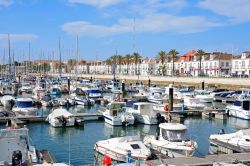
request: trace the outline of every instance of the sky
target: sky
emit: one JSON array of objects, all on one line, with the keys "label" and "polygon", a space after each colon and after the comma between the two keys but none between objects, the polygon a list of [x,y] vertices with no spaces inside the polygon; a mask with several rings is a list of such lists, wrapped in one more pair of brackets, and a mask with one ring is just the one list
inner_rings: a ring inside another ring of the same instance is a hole
[{"label": "sky", "polygon": [[240,54],[241,52],[250,50],[250,10],[250,0],[0,0],[0,61],[6,60],[8,53],[8,41],[7,34],[10,34],[11,46],[11,54],[14,54],[16,60],[23,60],[29,58],[29,42],[30,44],[30,59],[59,59],[59,39],[63,59],[77,58],[77,35],[78,37],[79,58],[89,60],[104,60],[117,52],[122,55],[138,52],[144,57],[156,57],[157,53],[162,50],[167,52],[171,49],[176,49],[181,55],[193,49],[203,49],[207,52],[220,51],[229,53]]}]

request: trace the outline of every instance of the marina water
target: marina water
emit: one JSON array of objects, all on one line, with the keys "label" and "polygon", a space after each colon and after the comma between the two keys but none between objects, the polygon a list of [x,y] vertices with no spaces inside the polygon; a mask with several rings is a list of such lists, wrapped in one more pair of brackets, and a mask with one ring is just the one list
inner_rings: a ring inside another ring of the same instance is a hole
[{"label": "marina water", "polygon": [[[29,134],[31,138],[33,143],[37,149],[46,149],[51,152],[58,162],[69,162],[73,165],[93,164],[94,160],[94,145],[97,141],[110,138],[115,137],[130,135],[139,135],[142,140],[144,136],[148,134],[155,135],[157,126],[155,125],[148,125],[138,124],[134,126],[122,127],[115,127],[104,123],[104,121],[85,121],[84,127],[56,128],[51,127],[48,123],[33,123],[26,125],[29,129]],[[189,136],[197,141],[198,145],[198,149],[195,154],[195,156],[203,156],[208,154],[209,148],[209,136],[214,133],[218,133],[220,129],[224,129],[226,133],[227,132],[233,132],[239,129],[248,128],[250,127],[250,121],[238,119],[231,117],[225,120],[211,119],[204,119],[200,118],[190,117],[185,120],[184,123],[188,128],[188,132]],[[70,112],[96,112],[98,109],[98,104],[93,107],[80,107],[78,106],[70,108]],[[51,110],[46,109],[40,109],[40,113],[44,114],[48,114]],[[2,125],[0,128],[4,128],[6,126]]]}]

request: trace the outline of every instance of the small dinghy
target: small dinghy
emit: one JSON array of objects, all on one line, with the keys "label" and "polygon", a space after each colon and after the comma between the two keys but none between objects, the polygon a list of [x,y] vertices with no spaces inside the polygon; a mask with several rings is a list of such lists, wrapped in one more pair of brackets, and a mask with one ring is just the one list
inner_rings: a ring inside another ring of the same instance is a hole
[{"label": "small dinghy", "polygon": [[10,107],[14,106],[15,102],[15,98],[13,96],[9,95],[6,95],[1,98],[1,102],[4,107]]}]

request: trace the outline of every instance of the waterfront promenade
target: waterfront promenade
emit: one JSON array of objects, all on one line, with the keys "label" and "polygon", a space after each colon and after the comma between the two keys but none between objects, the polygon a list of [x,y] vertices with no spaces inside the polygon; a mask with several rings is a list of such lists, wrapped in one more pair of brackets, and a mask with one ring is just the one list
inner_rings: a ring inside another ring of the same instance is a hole
[{"label": "waterfront promenade", "polygon": [[[160,76],[141,76],[140,74],[139,79],[141,81],[148,81],[150,78],[151,82],[167,83],[171,83],[188,84],[198,84],[202,82],[203,81],[207,84],[221,85],[239,87],[246,87],[250,88],[250,78],[219,78],[199,77],[180,77]],[[91,78],[109,80],[113,79],[113,75],[104,75],[78,74],[63,74],[63,76],[72,77],[78,77]],[[138,80],[138,76],[134,75],[116,75],[116,78],[119,79],[126,80],[130,80],[134,81]],[[58,74],[57,74],[51,74],[49,75],[58,76]]]}]

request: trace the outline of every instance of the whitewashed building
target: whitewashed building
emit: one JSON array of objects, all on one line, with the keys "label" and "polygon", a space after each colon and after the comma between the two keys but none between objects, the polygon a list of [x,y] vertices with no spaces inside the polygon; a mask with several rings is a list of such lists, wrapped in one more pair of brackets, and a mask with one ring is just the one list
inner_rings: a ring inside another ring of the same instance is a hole
[{"label": "whitewashed building", "polygon": [[239,76],[250,76],[250,52],[246,51],[247,52],[244,52],[240,55],[239,56],[235,56],[232,60],[232,75]]}]

